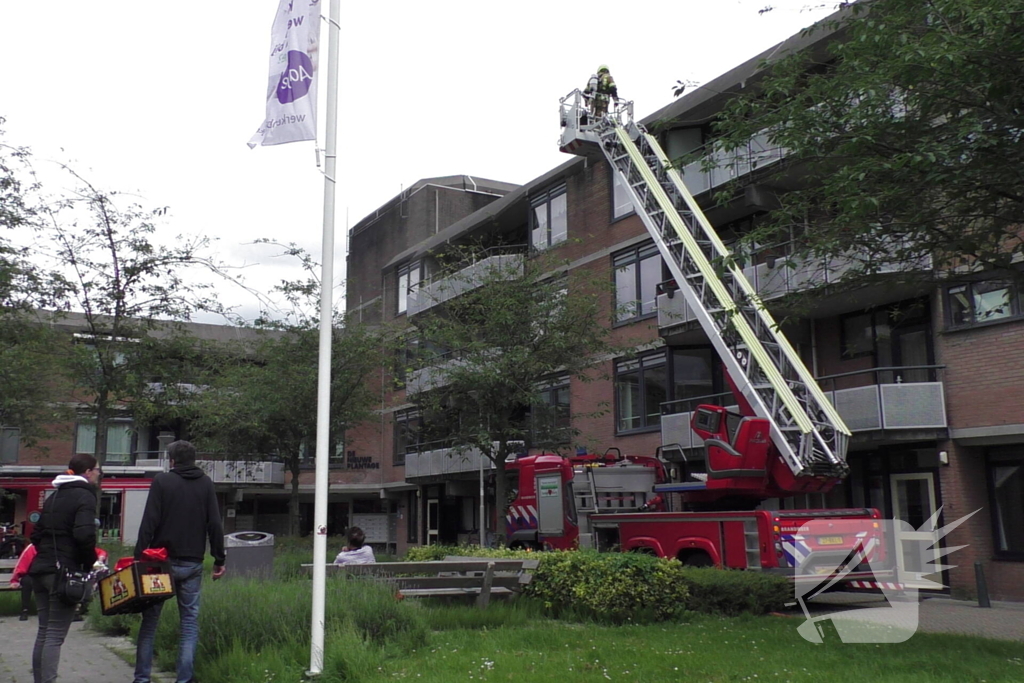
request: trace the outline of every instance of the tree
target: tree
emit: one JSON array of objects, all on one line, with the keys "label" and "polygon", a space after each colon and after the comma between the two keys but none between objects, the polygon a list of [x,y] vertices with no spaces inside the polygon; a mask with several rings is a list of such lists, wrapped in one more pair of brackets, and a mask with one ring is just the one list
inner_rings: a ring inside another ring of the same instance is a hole
[{"label": "tree", "polygon": [[186,321],[199,311],[221,311],[207,284],[188,279],[186,271],[200,269],[220,271],[206,254],[210,244],[208,238],[180,236],[171,246],[154,243],[155,221],[165,210],[148,211],[132,201],[123,203],[118,193],[102,191],[67,166],[60,165],[76,185],[75,190],[54,198],[44,198],[33,211],[37,225],[50,248],[42,251],[67,274],[69,286],[65,308],[81,313],[71,365],[72,398],[95,425],[95,454],[101,465],[106,461],[109,423],[116,416],[159,412],[155,407],[173,399],[174,390],[181,384],[181,356],[195,343],[179,321]]},{"label": "tree", "polygon": [[746,239],[752,244],[776,244],[793,239],[794,257],[855,257],[857,270],[866,277],[898,268],[908,280],[932,279],[933,272],[920,267],[933,258],[940,274],[951,265],[1014,272],[1011,266],[1024,256],[1024,165],[1024,3],[1019,0],[861,0],[836,19],[807,31],[835,31],[824,59],[807,50],[772,63],[756,88],[731,100],[715,124],[720,149],[743,148],[754,135],[767,131],[774,146],[787,150],[786,161],[752,177],[767,186],[797,166],[802,177],[814,180],[779,196],[781,208],[771,213]]},{"label": "tree", "polygon": [[[527,259],[513,256],[484,260],[476,250],[463,250],[452,256],[434,282],[440,306],[414,319],[421,362],[435,379],[409,398],[419,407],[424,427],[418,438],[425,443],[440,438],[457,452],[475,449],[492,463],[496,472],[495,495],[499,508],[507,501],[506,457],[515,452],[514,441],[549,448],[559,443],[570,448],[581,433],[572,426],[572,416],[563,407],[546,402],[545,390],[555,376],[587,381],[594,379],[598,362],[619,351],[610,341],[609,325],[600,325],[600,301],[607,301],[607,288],[580,271],[570,271],[543,258]],[[422,287],[417,296],[430,296]],[[466,263],[477,263],[476,268],[466,268]]]},{"label": "tree", "polygon": [[[196,393],[184,407],[193,433],[216,451],[244,460],[257,453],[281,457],[291,475],[291,491],[289,503],[290,534],[298,534],[300,476],[306,455],[312,453],[316,442],[319,338],[319,320],[315,312],[320,294],[320,283],[316,276],[317,265],[302,249],[287,244],[285,253],[299,258],[309,277],[303,281],[282,283],[276,288],[292,305],[292,311],[282,319],[262,318],[256,321],[254,341],[223,348],[208,357],[209,370],[204,390]],[[366,420],[380,404],[380,396],[368,380],[392,361],[394,354],[388,351],[390,337],[385,329],[361,325],[336,312],[332,337],[330,432],[330,453],[342,447],[346,429]]]},{"label": "tree", "polygon": [[[38,369],[66,357],[59,339],[47,327],[39,325],[34,312],[38,307],[53,307],[66,291],[66,284],[58,274],[47,272],[31,261],[29,248],[12,243],[7,237],[7,230],[29,231],[32,227],[33,213],[25,197],[34,188],[28,150],[0,143],[0,388],[0,428],[16,428],[21,442],[31,445],[40,437],[50,434],[53,425],[65,417],[63,407],[58,400],[63,389],[60,372],[41,382]],[[30,181],[27,187],[24,178]]]}]

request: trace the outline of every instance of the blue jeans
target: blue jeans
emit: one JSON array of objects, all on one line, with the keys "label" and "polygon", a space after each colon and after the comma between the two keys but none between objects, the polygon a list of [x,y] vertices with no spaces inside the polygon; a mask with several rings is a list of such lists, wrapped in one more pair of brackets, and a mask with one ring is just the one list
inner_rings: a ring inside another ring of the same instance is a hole
[{"label": "blue jeans", "polygon": [[[180,619],[179,649],[176,666],[178,683],[189,683],[193,678],[194,657],[198,641],[199,629],[198,621],[203,567],[202,563],[179,561],[172,561],[171,565]],[[153,663],[154,643],[163,603],[158,603],[144,611],[138,637],[134,683],[149,683]]]}]

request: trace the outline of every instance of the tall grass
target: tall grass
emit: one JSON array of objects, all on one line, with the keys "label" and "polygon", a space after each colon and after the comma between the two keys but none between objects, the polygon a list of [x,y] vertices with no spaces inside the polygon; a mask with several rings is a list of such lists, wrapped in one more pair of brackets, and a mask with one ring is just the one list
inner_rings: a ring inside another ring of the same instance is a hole
[{"label": "tall grass", "polygon": [[[276,680],[283,675],[294,681],[308,668],[312,597],[310,581],[253,581],[235,578],[217,582],[204,581],[200,613],[200,638],[197,654],[197,678],[227,683]],[[405,652],[422,646],[426,642],[427,628],[421,609],[411,604],[398,601],[390,588],[369,581],[337,577],[327,581],[325,625],[330,657],[323,682],[352,680],[352,670],[364,668],[368,661],[367,648],[376,653],[371,660],[379,663],[390,648]],[[172,599],[165,604],[156,637],[155,650],[158,667],[174,671],[178,636],[178,618],[176,602]],[[103,631],[128,633],[136,638],[141,617],[137,614],[102,618],[95,609],[90,615],[90,621]]]}]

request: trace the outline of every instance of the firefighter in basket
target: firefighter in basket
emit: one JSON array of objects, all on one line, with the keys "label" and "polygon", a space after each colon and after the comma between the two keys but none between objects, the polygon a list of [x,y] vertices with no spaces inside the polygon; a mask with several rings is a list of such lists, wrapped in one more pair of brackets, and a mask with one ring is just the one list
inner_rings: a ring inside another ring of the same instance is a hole
[{"label": "firefighter in basket", "polygon": [[614,80],[610,73],[609,68],[605,65],[600,65],[596,74],[591,76],[586,87],[583,92],[589,103],[591,113],[596,117],[604,116],[607,112],[609,100],[613,99],[618,102],[617,88]]}]

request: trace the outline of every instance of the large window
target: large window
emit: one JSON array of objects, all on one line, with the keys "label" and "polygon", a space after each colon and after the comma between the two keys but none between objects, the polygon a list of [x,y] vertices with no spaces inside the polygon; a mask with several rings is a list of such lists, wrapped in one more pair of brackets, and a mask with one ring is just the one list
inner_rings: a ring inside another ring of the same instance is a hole
[{"label": "large window", "polygon": [[678,349],[672,350],[672,393],[671,400],[687,399],[707,396],[717,393],[716,370],[716,355],[710,347]]},{"label": "large window", "polygon": [[905,370],[878,372],[877,379],[880,383],[934,381],[934,371],[925,368],[933,363],[932,333],[927,299],[905,301],[891,306],[847,315],[841,318],[841,353],[843,360],[863,357],[872,358],[874,367],[890,367],[909,368]]},{"label": "large window", "polygon": [[657,285],[663,278],[662,260],[657,248],[652,242],[613,255],[613,264],[615,276],[616,319],[619,323],[655,314],[656,310]]},{"label": "large window", "polygon": [[999,280],[968,283],[947,288],[947,296],[950,327],[956,327],[984,323],[1020,315],[1021,309],[1018,294],[1012,283]]},{"label": "large window", "polygon": [[612,220],[614,221],[634,213],[634,208],[628,192],[618,173],[611,169],[612,181],[612,200],[613,211]]},{"label": "large window", "polygon": [[4,427],[0,429],[0,464],[16,464],[18,460],[20,440],[20,429]]},{"label": "large window", "polygon": [[565,444],[571,442],[570,380],[568,376],[560,376],[543,385],[540,390],[541,398],[539,403],[531,408],[531,426],[533,445],[538,446]]},{"label": "large window", "polygon": [[[115,422],[107,425],[106,464],[130,463],[131,457],[132,436],[134,432],[133,425],[129,422]],[[94,454],[96,446],[96,424],[91,422],[79,422],[77,426],[75,452],[79,453]]]},{"label": "large window", "polygon": [[406,453],[416,451],[420,442],[421,426],[421,417],[418,409],[407,409],[394,412],[394,442],[393,465],[398,466],[404,466]]},{"label": "large window", "polygon": [[989,453],[988,467],[994,526],[994,544],[996,555],[1003,558],[1024,560],[1024,448],[1018,447],[997,449]]},{"label": "large window", "polygon": [[415,294],[419,288],[422,278],[422,268],[420,262],[417,261],[401,265],[398,270],[398,279],[397,292],[398,298],[397,313],[400,314],[407,312],[409,297]]},{"label": "large window", "polygon": [[531,244],[534,249],[542,250],[566,240],[567,236],[567,208],[566,185],[561,185],[544,193],[531,198]]},{"label": "large window", "polygon": [[654,428],[660,425],[661,403],[668,401],[668,378],[666,354],[664,350],[655,353],[616,362],[615,372],[617,433]]}]

